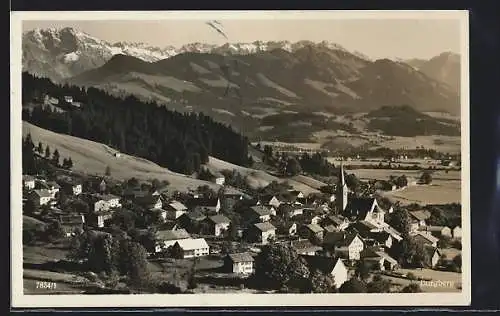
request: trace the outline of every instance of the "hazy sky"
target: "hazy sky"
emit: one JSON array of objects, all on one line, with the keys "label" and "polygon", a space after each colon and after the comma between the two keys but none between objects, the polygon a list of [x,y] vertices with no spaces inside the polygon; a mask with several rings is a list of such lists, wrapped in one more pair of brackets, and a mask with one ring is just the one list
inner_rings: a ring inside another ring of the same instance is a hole
[{"label": "hazy sky", "polygon": [[123,41],[148,43],[153,46],[164,47],[169,45],[178,46],[193,42],[203,42],[217,44],[223,44],[227,42],[252,42],[258,40],[266,41],[273,40],[287,40],[291,41],[308,40],[317,42],[325,40],[337,43],[350,50],[356,50],[372,58],[430,58],[445,51],[460,52],[460,22],[456,19],[426,19],[396,20],[392,19],[334,20],[227,20],[220,19],[229,41],[201,20],[126,21],[111,20],[107,21],[23,21],[23,32],[35,28],[62,27],[71,26],[98,38],[111,42]]}]

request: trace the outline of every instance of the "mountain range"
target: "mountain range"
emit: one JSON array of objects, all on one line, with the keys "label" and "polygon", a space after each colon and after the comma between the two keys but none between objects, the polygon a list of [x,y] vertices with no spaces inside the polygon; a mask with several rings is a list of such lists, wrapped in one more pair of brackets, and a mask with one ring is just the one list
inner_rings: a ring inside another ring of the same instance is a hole
[{"label": "mountain range", "polygon": [[[90,87],[98,87],[114,95],[123,97],[132,94],[144,100],[152,100],[179,111],[202,111],[241,130],[252,130],[262,128],[261,119],[268,116],[308,113],[322,113],[337,114],[369,112],[384,106],[407,105],[421,112],[445,112],[455,115],[460,113],[459,83],[460,61],[456,54],[445,53],[428,60],[399,61],[388,59],[373,60],[357,52],[351,52],[335,43],[302,41],[295,43],[285,41],[275,42],[229,43],[221,46],[199,43],[188,44],[178,48],[173,47],[157,48],[141,43],[109,43],[72,28],[33,30],[23,34],[23,70],[39,76],[47,77],[55,82]],[[312,122],[299,122],[306,125]]]}]

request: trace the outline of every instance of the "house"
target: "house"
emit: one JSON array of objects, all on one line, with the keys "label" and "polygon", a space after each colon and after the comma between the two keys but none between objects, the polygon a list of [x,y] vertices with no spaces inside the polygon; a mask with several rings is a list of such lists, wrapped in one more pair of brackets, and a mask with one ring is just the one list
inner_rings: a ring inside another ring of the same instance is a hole
[{"label": "house", "polygon": [[436,247],[426,245],[424,248],[426,251],[428,255],[427,258],[428,258],[428,262],[426,263],[429,267],[434,268],[438,265],[439,262],[441,257],[441,253],[439,249]]},{"label": "house", "polygon": [[188,209],[185,205],[180,202],[174,200],[169,203],[165,205],[166,215],[167,219],[174,220],[175,220],[185,213],[186,213]]},{"label": "house", "polygon": [[73,97],[71,96],[64,96],[64,98],[65,102],[70,103],[74,102],[73,101]]},{"label": "house", "polygon": [[290,241],[290,246],[300,255],[307,255],[311,256],[316,254],[316,253],[322,249],[322,247],[314,245],[307,239],[301,239],[294,241]]},{"label": "house", "polygon": [[391,257],[381,249],[377,247],[371,247],[373,248],[368,248],[362,251],[361,255],[361,259],[364,263],[368,265],[368,267],[374,270],[387,271],[394,270],[398,265],[397,260]]},{"label": "house", "polygon": [[110,194],[104,195],[96,194],[94,194],[90,196],[90,201],[91,207],[94,212],[107,211],[111,209],[117,208],[121,207],[120,198],[116,196]]},{"label": "house", "polygon": [[377,225],[384,223],[385,212],[378,204],[376,198],[368,197],[370,198],[363,197],[361,198],[354,198],[348,201],[346,208],[344,212],[345,217],[346,217],[352,221],[367,221],[373,223]]},{"label": "house", "polygon": [[214,182],[219,185],[223,186],[225,183],[225,179],[224,175],[223,175],[220,173],[217,172],[213,174],[214,176]]},{"label": "house", "polygon": [[410,223],[410,231],[415,231],[420,229],[426,226],[426,220],[428,220],[430,216],[430,212],[423,210],[417,210],[415,211],[411,211],[407,213],[409,213],[411,222]]},{"label": "house", "polygon": [[272,195],[268,195],[261,197],[259,200],[258,205],[263,205],[273,207],[276,209],[280,206],[281,202],[276,196]]},{"label": "house", "polygon": [[219,214],[212,216],[205,219],[207,223],[206,228],[206,232],[217,237],[223,235],[223,233],[227,231],[228,230],[231,223],[230,219],[223,215]]},{"label": "house", "polygon": [[424,244],[425,245],[429,245],[433,247],[437,247],[437,243],[439,240],[439,239],[433,236],[430,232],[424,231],[419,231],[414,233],[413,232],[412,236],[415,240]]},{"label": "house", "polygon": [[46,181],[43,186],[48,190],[52,197],[53,198],[55,198],[57,193],[59,193],[60,189],[61,188],[59,184],[54,181]]},{"label": "house", "polygon": [[261,223],[256,223],[248,227],[245,238],[252,242],[258,242],[265,245],[269,243],[269,241],[274,240],[276,235],[276,229],[271,223],[267,222],[259,222]]},{"label": "house", "polygon": [[446,237],[451,238],[452,236],[452,231],[449,227],[445,226],[426,226],[428,227],[424,227],[420,230],[424,231],[429,232],[434,236],[439,238],[442,237]]},{"label": "house", "polygon": [[162,250],[174,245],[176,241],[183,239],[187,239],[191,238],[190,234],[185,230],[183,229],[180,229],[176,230],[160,230],[156,232],[155,237],[157,241],[157,245],[155,247],[156,252],[160,252]]},{"label": "house", "polygon": [[186,206],[190,209],[195,209],[195,208],[202,212],[206,214],[211,213],[217,213],[219,212],[221,207],[221,203],[219,198],[205,198],[201,197],[199,198],[192,198],[190,199],[186,202]]},{"label": "house", "polygon": [[336,257],[320,256],[313,256],[303,255],[300,257],[304,258],[310,271],[317,270],[325,274],[331,275],[333,277],[335,286],[338,290],[348,279],[348,269],[340,258]]},{"label": "house", "polygon": [[233,253],[227,255],[224,259],[225,270],[230,273],[241,274],[247,275],[253,273],[253,269],[254,259],[250,253]]},{"label": "house", "polygon": [[277,209],[276,214],[281,217],[291,218],[298,215],[302,215],[304,213],[304,209],[300,207],[298,207],[288,203],[281,203],[279,207]]},{"label": "house", "polygon": [[27,175],[23,175],[22,178],[23,183],[23,187],[29,190],[33,190],[35,187],[35,179],[33,176]]},{"label": "house", "polygon": [[114,212],[110,209],[102,209],[100,210],[95,212],[91,214],[87,215],[87,220],[85,221],[89,223],[89,225],[101,228],[105,227],[109,220],[111,220]]},{"label": "house", "polygon": [[360,253],[364,250],[365,246],[364,242],[361,238],[358,233],[335,232],[333,233],[327,233],[323,241],[324,247],[327,249],[333,249],[336,255],[349,260],[360,260]]},{"label": "house", "polygon": [[49,203],[53,198],[52,194],[46,189],[38,189],[40,190],[35,190],[31,191],[28,195],[28,199],[33,202],[36,207],[39,207],[43,205],[48,205]]},{"label": "house", "polygon": [[320,226],[316,224],[307,224],[309,225],[304,225],[299,229],[298,233],[301,238],[305,238],[311,240],[311,241],[315,239],[319,241],[322,241],[324,236],[324,229]]},{"label": "house", "polygon": [[146,195],[138,197],[135,199],[135,203],[139,205],[148,210],[157,210],[162,208],[163,204],[162,199],[160,196],[156,195],[146,194]]},{"label": "house", "polygon": [[79,214],[80,215],[70,215],[60,216],[59,219],[61,226],[67,237],[70,237],[75,235],[79,232],[83,231],[83,226],[85,222],[85,219],[83,215]]},{"label": "house", "polygon": [[291,236],[295,236],[297,232],[297,225],[296,223],[291,221],[286,221],[288,222],[284,222],[274,226],[278,227],[277,228],[277,233],[280,235]]},{"label": "house", "polygon": [[96,177],[91,180],[91,185],[92,189],[98,192],[103,193],[106,191],[107,187],[107,183],[104,178]]},{"label": "house", "polygon": [[179,226],[187,230],[188,232],[193,233],[199,233],[202,228],[202,224],[206,218],[206,216],[200,211],[195,209],[195,210],[190,211],[185,213],[176,219],[179,224]]},{"label": "house", "polygon": [[453,238],[458,239],[460,240],[462,237],[462,230],[460,226],[455,226],[457,227],[453,228],[452,233]]},{"label": "house", "polygon": [[190,239],[185,239],[177,240],[172,247],[172,253],[175,254],[174,257],[182,259],[185,258],[189,258],[205,256],[209,255],[209,246],[204,238],[198,238],[194,239],[188,238]]},{"label": "house", "polygon": [[266,222],[270,220],[271,216],[271,212],[267,207],[260,205],[255,205],[257,206],[252,206],[245,210],[244,216],[248,221],[253,222]]},{"label": "house", "polygon": [[345,218],[337,215],[331,215],[327,217],[323,220],[323,224],[327,226],[330,225],[336,228],[336,230],[341,231],[345,230],[349,225],[349,221]]},{"label": "house", "polygon": [[77,180],[70,177],[59,178],[58,183],[60,184],[61,188],[66,194],[78,196],[79,195],[83,192],[83,187],[81,182]]}]

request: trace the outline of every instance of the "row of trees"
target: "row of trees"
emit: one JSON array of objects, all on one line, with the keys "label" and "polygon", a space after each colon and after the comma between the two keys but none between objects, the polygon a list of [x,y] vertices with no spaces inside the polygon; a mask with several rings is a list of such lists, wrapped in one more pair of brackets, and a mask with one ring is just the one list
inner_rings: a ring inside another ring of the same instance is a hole
[{"label": "row of trees", "polygon": [[[47,169],[47,162],[51,164],[52,166],[57,168],[61,167],[65,169],[71,169],[73,166],[73,162],[71,157],[65,158],[64,157],[61,165],[60,160],[60,154],[57,148],[51,154],[51,148],[47,145],[44,150],[42,142],[39,142],[35,148],[30,132],[22,139],[22,168],[24,174],[37,174],[42,172]],[[43,157],[46,159],[42,161],[37,157]]]},{"label": "row of trees", "polygon": [[171,111],[153,102],[145,103],[132,96],[121,99],[112,96],[103,91],[93,88],[87,89],[56,85],[46,79],[38,78],[23,72],[23,103],[36,102],[38,94],[59,95],[70,95],[84,105],[78,109],[69,109],[64,112],[56,112],[50,107],[39,106],[29,110],[23,110],[23,119],[38,126],[57,132],[71,135],[107,144],[123,152],[148,159],[175,171],[190,174],[200,169],[201,165],[207,163],[210,155],[232,163],[245,166],[250,163],[248,152],[248,140],[226,125],[214,121],[206,115],[193,113],[185,114]]}]

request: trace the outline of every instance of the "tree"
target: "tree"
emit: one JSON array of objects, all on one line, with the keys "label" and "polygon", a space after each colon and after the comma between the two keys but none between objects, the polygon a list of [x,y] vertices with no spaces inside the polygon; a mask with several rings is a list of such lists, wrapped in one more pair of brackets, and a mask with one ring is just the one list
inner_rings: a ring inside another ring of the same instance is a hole
[{"label": "tree", "polygon": [[403,267],[409,267],[413,268],[420,267],[424,267],[428,264],[429,260],[429,255],[425,248],[424,244],[414,239],[413,237],[407,236],[401,241],[396,243],[391,247],[389,251],[391,256],[397,259]]},{"label": "tree", "polygon": [[423,184],[430,184],[432,181],[432,175],[430,171],[426,170],[422,173],[422,174],[419,180],[420,183]]},{"label": "tree", "polygon": [[273,244],[271,245],[266,245],[258,255],[255,260],[255,279],[258,280],[259,285],[267,288],[280,289],[284,287],[293,288],[300,288],[309,278],[310,274],[308,268],[303,260],[294,249],[287,245],[281,244]]},{"label": "tree", "polygon": [[408,180],[406,176],[407,175],[403,175],[398,177],[394,180],[394,184],[399,188],[406,187],[408,184]]},{"label": "tree", "polygon": [[150,280],[150,272],[148,266],[147,253],[144,247],[138,243],[134,242],[126,242],[128,247],[127,248],[127,258],[128,268],[127,275],[129,278],[131,285],[138,286],[143,286],[148,284]]},{"label": "tree", "polygon": [[367,287],[366,283],[356,278],[351,278],[351,279],[342,284],[342,285],[339,289],[340,294],[341,293],[366,293],[367,291]]},{"label": "tree", "polygon": [[53,153],[52,158],[52,162],[56,167],[60,165],[59,164],[60,155],[57,149],[55,149],[55,151]]},{"label": "tree", "polygon": [[370,293],[389,293],[390,291],[390,285],[391,287],[390,281],[384,279],[379,275],[375,275],[370,283],[367,284],[367,292]]},{"label": "tree", "polygon": [[106,176],[110,176],[111,174],[111,168],[108,166],[106,166],[105,173]]},{"label": "tree", "polygon": [[48,144],[45,149],[45,158],[48,159],[50,158],[51,154],[50,148]]},{"label": "tree", "polygon": [[301,165],[300,164],[295,157],[291,157],[289,158],[288,158],[286,163],[286,167],[285,169],[287,174],[290,175],[294,176],[300,174],[302,171]]},{"label": "tree", "polygon": [[361,260],[359,261],[358,261],[355,272],[355,276],[364,281],[364,280],[368,279],[370,273],[370,269],[368,265],[365,261]]},{"label": "tree", "polygon": [[406,286],[402,289],[402,293],[419,293],[423,292],[419,284],[417,283],[410,283],[410,284]]},{"label": "tree", "polygon": [[332,275],[323,273],[318,270],[315,270],[311,275],[309,279],[312,294],[313,293],[333,293],[337,292],[334,279]]},{"label": "tree", "polygon": [[462,258],[461,254],[457,254],[452,260],[452,263],[455,270],[456,271],[458,272],[461,271],[462,265]]},{"label": "tree", "polygon": [[400,209],[391,214],[388,220],[389,225],[390,225],[404,236],[408,236],[410,231],[411,223],[411,219],[409,214],[407,210],[405,209]]},{"label": "tree", "polygon": [[68,159],[67,165],[69,170],[70,169],[73,167],[73,162],[70,156]]},{"label": "tree", "polygon": [[38,143],[37,151],[39,154],[43,154],[44,153],[43,148],[43,146],[41,142]]}]

